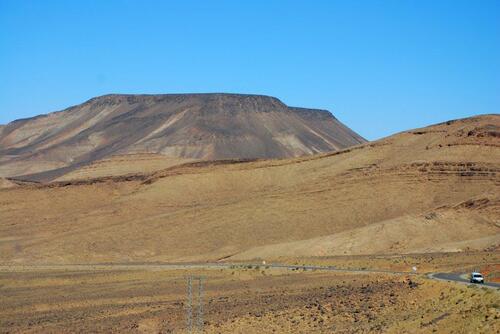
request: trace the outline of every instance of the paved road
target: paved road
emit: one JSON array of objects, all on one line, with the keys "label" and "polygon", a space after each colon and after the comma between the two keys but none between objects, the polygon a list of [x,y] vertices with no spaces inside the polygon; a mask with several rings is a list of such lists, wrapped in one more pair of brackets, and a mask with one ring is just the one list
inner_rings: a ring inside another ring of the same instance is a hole
[{"label": "paved road", "polygon": [[[279,269],[298,270],[317,270],[351,273],[381,273],[399,275],[418,275],[418,273],[410,272],[404,272],[385,270],[357,269],[342,269],[331,266],[293,265],[270,263],[263,264],[261,263],[181,263],[177,264],[163,263],[154,264],[148,263],[135,263],[137,264],[124,263],[120,264],[114,263],[112,264],[68,264],[60,265],[56,264],[38,265],[0,265],[0,271],[37,270],[52,270],[56,269],[77,270],[130,270],[147,269],[151,270],[168,269],[172,270],[179,269],[210,269],[246,267],[254,267],[258,266],[262,268],[266,267]],[[428,278],[432,279],[456,282],[463,284],[472,285],[467,278],[463,278],[467,274],[445,273],[432,273],[427,275]],[[500,284],[488,282],[480,285],[486,287],[496,289],[500,289]]]},{"label": "paved road", "polygon": [[493,288],[496,289],[496,288],[500,289],[500,283],[486,282],[484,284],[480,284],[470,283],[469,279],[463,277],[467,277],[467,274],[447,273],[434,273],[427,276],[430,278],[440,280],[451,281],[469,285],[477,285],[483,287]]},{"label": "paved road", "polygon": [[354,273],[380,273],[400,275],[414,275],[417,273],[409,272],[402,272],[386,270],[358,269],[342,269],[331,266],[297,265],[293,265],[272,263],[221,263],[180,263],[176,264],[170,263],[121,263],[99,264],[55,264],[33,265],[0,265],[0,271],[37,270],[55,270],[59,269],[72,270],[133,270],[144,269],[148,270],[168,269],[172,270],[179,269],[217,269],[224,268],[229,269],[236,268],[253,267],[295,270],[315,270]]}]

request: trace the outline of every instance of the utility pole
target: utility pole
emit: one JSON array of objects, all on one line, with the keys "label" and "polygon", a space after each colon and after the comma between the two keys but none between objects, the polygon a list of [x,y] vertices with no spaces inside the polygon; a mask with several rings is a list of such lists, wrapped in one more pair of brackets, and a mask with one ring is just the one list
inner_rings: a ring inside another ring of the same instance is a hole
[{"label": "utility pole", "polygon": [[199,282],[198,289],[198,329],[199,333],[203,333],[203,327],[204,323],[203,318],[203,277],[199,276],[198,279],[198,284]]},{"label": "utility pole", "polygon": [[186,309],[187,315],[187,325],[188,333],[192,334],[193,321],[192,317],[193,313],[192,290],[192,277],[190,276],[188,277],[187,278],[187,292],[188,296],[187,305],[187,311]]},{"label": "utility pole", "polygon": [[203,295],[203,284],[204,276],[190,276],[192,275],[186,277],[187,283],[187,306],[186,310],[187,324],[187,330],[189,334],[193,333],[193,281],[197,281],[198,285],[197,312],[196,327],[198,333],[203,333],[204,322]]}]

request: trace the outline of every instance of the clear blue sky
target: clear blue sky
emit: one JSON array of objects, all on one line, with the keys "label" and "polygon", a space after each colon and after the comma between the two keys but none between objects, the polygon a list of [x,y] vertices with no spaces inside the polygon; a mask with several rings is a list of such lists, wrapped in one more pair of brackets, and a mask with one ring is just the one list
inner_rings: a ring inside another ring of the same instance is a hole
[{"label": "clear blue sky", "polygon": [[98,95],[110,93],[153,93],[234,92],[273,95],[290,105],[328,109],[342,121],[368,139],[374,139],[400,131],[441,121],[484,113],[498,113],[500,104],[500,1],[473,0],[365,1],[255,1],[148,1],[114,0],[50,1],[0,0],[0,125],[16,119],[63,109]]}]

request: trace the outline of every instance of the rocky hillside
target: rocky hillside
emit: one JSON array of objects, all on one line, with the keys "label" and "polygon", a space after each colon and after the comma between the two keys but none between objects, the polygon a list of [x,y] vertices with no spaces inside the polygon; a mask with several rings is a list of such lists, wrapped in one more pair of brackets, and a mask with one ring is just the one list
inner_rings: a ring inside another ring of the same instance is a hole
[{"label": "rocky hillside", "polygon": [[62,111],[27,119],[15,121],[0,128],[0,177],[22,176],[26,179],[48,181],[92,162],[113,156],[134,153],[158,153],[169,157],[207,160],[224,159],[287,158],[338,150],[365,142],[365,140],[341,123],[327,111],[289,107],[276,98],[256,95],[216,94],[171,94],[167,95],[108,95],[94,98],[84,103]]},{"label": "rocky hillside", "polygon": [[[159,157],[143,155],[114,157],[75,171],[59,181],[42,185],[18,183],[16,187],[0,190],[0,263],[66,263],[246,260],[261,258],[374,254],[393,254],[448,251],[498,250],[500,241],[500,115],[485,115],[403,132],[387,138],[330,153],[289,159],[249,161],[164,161],[172,167],[158,170]],[[130,173],[145,168],[147,173]]]}]

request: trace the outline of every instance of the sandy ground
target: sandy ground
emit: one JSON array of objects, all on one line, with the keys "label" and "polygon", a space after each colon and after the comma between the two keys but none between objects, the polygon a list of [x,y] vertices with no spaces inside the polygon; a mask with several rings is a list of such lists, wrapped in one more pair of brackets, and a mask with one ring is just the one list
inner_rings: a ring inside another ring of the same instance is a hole
[{"label": "sandy ground", "polygon": [[[456,333],[498,333],[500,329],[500,291],[431,280],[424,275],[348,273],[278,269],[268,268],[263,265],[206,270],[136,269],[88,268],[84,270],[54,268],[43,270],[17,267],[10,271],[3,268],[0,272],[0,333],[185,333],[187,328],[187,275],[204,276],[203,303],[203,327],[205,333]],[[468,261],[462,261],[456,256],[436,256],[436,266],[458,270]],[[196,324],[198,290],[195,280],[194,289],[195,304],[193,317]],[[373,259],[371,266],[376,267],[391,261]],[[345,258],[352,265],[369,259]],[[478,259],[477,255],[469,255],[468,260]]]}]

